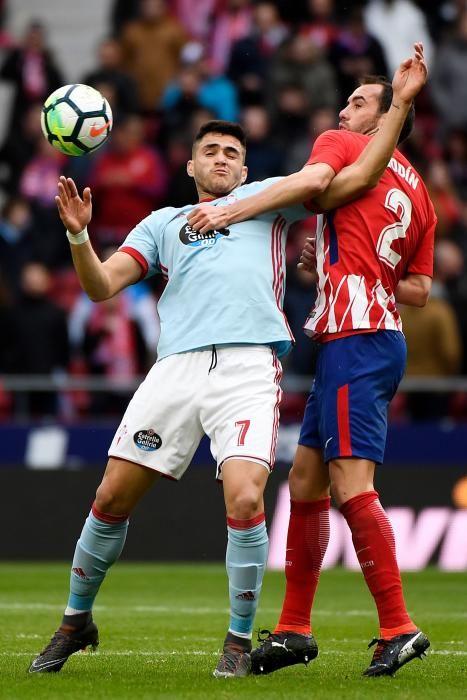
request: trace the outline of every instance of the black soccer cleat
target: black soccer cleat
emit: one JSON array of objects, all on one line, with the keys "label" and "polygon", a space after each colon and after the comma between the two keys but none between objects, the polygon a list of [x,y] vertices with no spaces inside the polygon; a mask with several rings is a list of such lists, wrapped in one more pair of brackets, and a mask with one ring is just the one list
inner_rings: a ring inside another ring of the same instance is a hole
[{"label": "black soccer cleat", "polygon": [[[258,640],[261,645],[251,652],[252,673],[256,675],[265,675],[285,667],[301,663],[306,665],[318,655],[318,646],[313,636],[309,635],[305,635],[293,632],[285,632],[271,633],[267,630],[261,630],[258,635]],[[264,634],[268,635],[265,638],[260,636]]]},{"label": "black soccer cleat", "polygon": [[430,646],[430,642],[425,634],[418,629],[414,632],[396,636],[389,640],[379,639],[373,639],[368,648],[376,644],[376,648],[374,652],[372,660],[368,668],[361,675],[369,677],[388,675],[394,675],[397,670],[413,659],[418,657],[421,661],[425,655],[425,651]]},{"label": "black soccer cleat", "polygon": [[251,666],[251,659],[250,655],[251,647],[251,641],[246,639],[240,638],[229,631],[224,641],[223,652],[219,660],[216,668],[213,672],[213,676],[217,678],[223,678],[244,677],[250,674]]},{"label": "black soccer cleat", "polygon": [[96,649],[99,643],[98,630],[91,617],[86,625],[75,630],[61,627],[56,631],[49,643],[39,655],[34,659],[29,668],[29,673],[48,672],[59,672],[69,657],[73,654],[90,646],[93,650]]}]

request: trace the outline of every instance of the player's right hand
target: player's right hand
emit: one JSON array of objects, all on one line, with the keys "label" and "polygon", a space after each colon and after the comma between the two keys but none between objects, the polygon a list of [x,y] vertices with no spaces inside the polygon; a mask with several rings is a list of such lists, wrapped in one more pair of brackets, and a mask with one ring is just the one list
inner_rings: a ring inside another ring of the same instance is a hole
[{"label": "player's right hand", "polygon": [[80,197],[75,183],[73,179],[60,176],[58,184],[58,194],[55,199],[60,217],[67,230],[72,234],[78,234],[89,224],[92,214],[92,210],[91,191],[89,187],[84,189],[82,198]]}]

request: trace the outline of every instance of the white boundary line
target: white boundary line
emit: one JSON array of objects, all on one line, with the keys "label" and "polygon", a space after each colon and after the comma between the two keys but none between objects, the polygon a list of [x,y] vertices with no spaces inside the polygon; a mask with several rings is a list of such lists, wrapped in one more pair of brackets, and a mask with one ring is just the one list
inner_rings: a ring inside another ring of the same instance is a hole
[{"label": "white boundary line", "polygon": [[[77,652],[79,656],[84,655],[84,656],[119,657],[132,656],[139,657],[159,657],[182,656],[196,656],[217,657],[221,651],[212,652],[208,652],[196,650],[188,651],[173,650],[143,651],[124,650],[120,651],[110,651]],[[440,649],[427,651],[427,655],[460,656],[467,656],[467,651]],[[29,652],[0,652],[1,657],[30,657],[33,655]],[[321,655],[348,655],[349,652],[338,650],[325,650],[318,653]],[[361,655],[367,651],[360,651]]]}]

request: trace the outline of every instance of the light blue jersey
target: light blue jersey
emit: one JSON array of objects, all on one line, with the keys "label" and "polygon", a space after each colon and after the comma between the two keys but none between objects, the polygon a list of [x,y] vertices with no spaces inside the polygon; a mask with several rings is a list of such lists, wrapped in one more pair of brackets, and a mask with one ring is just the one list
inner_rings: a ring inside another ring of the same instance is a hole
[{"label": "light blue jersey", "polygon": [[[180,208],[168,207],[151,213],[130,232],[120,249],[131,255],[141,264],[146,277],[160,272],[168,281],[158,304],[161,330],[158,347],[158,359],[177,353],[203,348],[215,344],[263,344],[273,346],[280,357],[291,348],[293,337],[282,309],[285,286],[285,241],[291,223],[309,216],[310,212],[301,205],[281,211],[267,212],[252,220],[234,224],[225,229],[201,234],[192,230],[185,217],[198,205],[193,204]],[[228,195],[212,202],[213,206],[229,204],[265,189],[281,178],[273,178],[241,186]]]}]

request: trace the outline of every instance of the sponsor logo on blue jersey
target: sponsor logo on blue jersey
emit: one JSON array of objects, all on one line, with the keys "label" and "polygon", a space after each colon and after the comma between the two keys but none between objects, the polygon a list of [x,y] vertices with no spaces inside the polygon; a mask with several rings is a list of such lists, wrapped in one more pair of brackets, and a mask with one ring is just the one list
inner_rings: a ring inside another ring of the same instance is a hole
[{"label": "sponsor logo on blue jersey", "polygon": [[219,239],[230,234],[229,229],[212,230],[205,233],[202,233],[194,230],[189,224],[185,224],[181,229],[179,233],[179,238],[183,244],[193,247],[209,247],[215,245],[218,239]]}]

